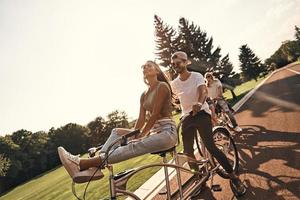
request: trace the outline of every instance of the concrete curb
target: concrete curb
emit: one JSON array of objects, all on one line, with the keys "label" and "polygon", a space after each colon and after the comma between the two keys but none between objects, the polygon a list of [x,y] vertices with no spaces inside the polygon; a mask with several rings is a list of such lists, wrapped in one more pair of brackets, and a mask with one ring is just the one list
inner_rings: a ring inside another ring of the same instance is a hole
[{"label": "concrete curb", "polygon": [[[141,186],[133,193],[142,199],[147,200],[148,200],[152,199],[165,185],[164,173],[163,168],[162,168],[149,179]],[[267,78],[266,78],[259,84],[248,93],[238,102],[233,106],[233,110],[238,111],[242,106],[267,80],[274,74],[278,72],[286,69],[293,66],[293,65],[300,64],[295,62],[288,65],[282,68],[276,70],[269,74]],[[170,168],[169,173],[169,177],[170,179],[175,176],[175,170]],[[171,163],[171,162],[172,161],[168,162]]]}]

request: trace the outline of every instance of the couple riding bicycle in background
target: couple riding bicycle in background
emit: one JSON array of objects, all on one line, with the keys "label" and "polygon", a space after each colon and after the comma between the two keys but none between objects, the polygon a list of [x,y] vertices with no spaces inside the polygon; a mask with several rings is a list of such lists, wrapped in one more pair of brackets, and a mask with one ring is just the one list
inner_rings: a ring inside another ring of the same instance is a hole
[{"label": "couple riding bicycle in background", "polygon": [[210,109],[212,113],[211,117],[212,119],[213,125],[217,125],[218,124],[217,120],[216,109],[218,107],[227,114],[228,117],[231,123],[233,130],[237,132],[241,132],[242,130],[238,125],[234,116],[233,115],[234,110],[229,106],[223,96],[223,89],[221,81],[215,78],[211,72],[207,72],[205,75],[206,83],[208,92],[207,99]]},{"label": "couple riding bicycle in background", "polygon": [[[206,100],[210,85],[208,76],[208,88],[203,77],[200,73],[187,71],[187,67],[190,63],[185,52],[179,51],[172,55],[171,60],[172,67],[179,75],[176,79],[169,83],[168,79],[156,63],[152,61],[148,61],[142,66],[144,81],[149,88],[140,96],[140,107],[139,116],[133,130],[140,130],[136,136],[124,146],[120,146],[113,151],[109,152],[108,163],[112,164],[127,160],[131,158],[146,154],[170,149],[176,145],[178,138],[176,130],[176,125],[172,118],[173,103],[175,94],[179,99],[181,104],[182,116],[185,117],[182,123],[182,137],[184,152],[187,156],[194,158],[194,138],[197,131],[199,132],[204,144],[209,152],[219,163],[230,176],[230,180],[240,194],[241,195],[246,192],[246,188],[234,172],[232,167],[224,153],[215,146],[212,134],[212,128],[211,111]],[[102,178],[103,174],[100,170],[93,174],[94,170],[103,164],[106,150],[115,140],[129,133],[132,129],[115,128],[101,149],[99,155],[92,158],[80,158],[68,152],[62,147],[58,147],[58,154],[63,165],[73,180],[81,173],[91,174],[87,177],[86,181]],[[188,163],[191,169],[197,170],[198,166]]]}]

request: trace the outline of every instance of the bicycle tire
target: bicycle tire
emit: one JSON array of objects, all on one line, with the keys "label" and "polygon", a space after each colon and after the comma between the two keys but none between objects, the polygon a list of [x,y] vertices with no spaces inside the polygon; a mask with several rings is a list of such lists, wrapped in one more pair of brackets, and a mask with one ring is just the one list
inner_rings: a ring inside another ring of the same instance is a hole
[{"label": "bicycle tire", "polygon": [[[218,127],[213,130],[213,135],[214,141],[216,145],[226,156],[230,163],[233,167],[233,171],[237,174],[239,169],[239,158],[238,153],[235,142],[234,141],[231,136],[229,131],[226,128],[222,127]],[[217,172],[220,176],[226,179],[230,178],[229,177],[228,173],[221,167],[220,168]],[[214,158],[211,156],[210,155],[211,159],[210,161],[213,166],[217,166],[216,165],[218,161]],[[226,138],[227,142],[222,145],[221,145],[220,141],[223,140],[223,142]],[[226,146],[223,145],[226,144]]]}]

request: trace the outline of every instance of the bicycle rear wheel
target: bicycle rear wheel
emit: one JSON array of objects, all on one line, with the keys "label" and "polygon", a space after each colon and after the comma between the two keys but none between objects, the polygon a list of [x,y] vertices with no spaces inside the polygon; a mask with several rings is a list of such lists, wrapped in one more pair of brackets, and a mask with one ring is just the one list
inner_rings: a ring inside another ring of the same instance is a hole
[{"label": "bicycle rear wheel", "polygon": [[[213,130],[213,138],[216,145],[226,156],[228,160],[232,166],[234,172],[237,173],[238,173],[239,167],[239,161],[238,152],[235,144],[234,141],[230,135],[229,131],[226,129],[222,127],[220,127]],[[225,178],[229,178],[229,176],[227,172],[220,166],[220,168],[217,172],[221,177]],[[219,162],[214,158],[211,159],[212,164],[216,166],[216,164]]]}]

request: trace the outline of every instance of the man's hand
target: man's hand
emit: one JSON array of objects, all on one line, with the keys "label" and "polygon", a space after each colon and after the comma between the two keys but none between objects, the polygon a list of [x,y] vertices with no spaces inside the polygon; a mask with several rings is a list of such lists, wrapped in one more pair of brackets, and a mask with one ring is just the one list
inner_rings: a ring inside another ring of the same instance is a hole
[{"label": "man's hand", "polygon": [[201,110],[202,106],[202,104],[200,103],[196,103],[198,104],[193,105],[192,110],[192,116],[194,116]]}]

